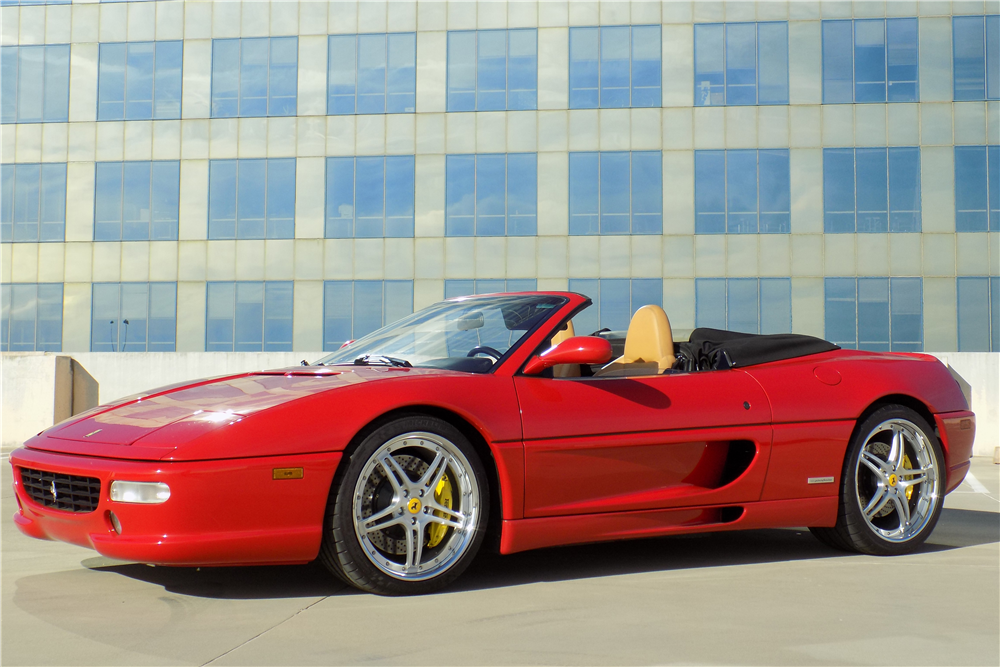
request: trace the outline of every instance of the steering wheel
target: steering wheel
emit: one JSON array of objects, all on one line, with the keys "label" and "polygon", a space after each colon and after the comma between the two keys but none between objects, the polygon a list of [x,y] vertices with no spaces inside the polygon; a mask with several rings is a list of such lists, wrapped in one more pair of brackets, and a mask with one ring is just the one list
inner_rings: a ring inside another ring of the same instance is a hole
[{"label": "steering wheel", "polygon": [[479,354],[484,354],[494,359],[494,363],[502,357],[502,353],[492,347],[486,346],[478,346],[473,348],[467,353],[467,357],[474,357]]}]

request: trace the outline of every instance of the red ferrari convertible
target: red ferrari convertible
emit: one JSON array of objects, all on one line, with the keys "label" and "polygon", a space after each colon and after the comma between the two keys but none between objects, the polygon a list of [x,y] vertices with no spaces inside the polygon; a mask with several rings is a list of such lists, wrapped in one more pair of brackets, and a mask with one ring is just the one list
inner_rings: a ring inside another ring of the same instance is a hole
[{"label": "red ferrari convertible", "polygon": [[805,526],[834,548],[886,555],[910,552],[928,538],[940,514],[944,495],[958,486],[968,470],[976,421],[950,371],[930,355],[847,351],[820,339],[789,334],[760,336],[697,328],[688,341],[674,342],[666,314],[656,305],[637,310],[622,341],[604,333],[574,336],[573,320],[591,301],[574,293],[519,293],[452,299],[427,308],[355,342],[311,365],[221,377],[153,390],[74,416],[31,439],[11,455],[18,508],[13,520],[25,535],[83,545],[114,559],[183,566],[305,563],[318,558],[337,576],[366,591],[382,594],[426,593],[448,584],[466,568],[489,533],[504,554],[556,545],[719,530]]}]

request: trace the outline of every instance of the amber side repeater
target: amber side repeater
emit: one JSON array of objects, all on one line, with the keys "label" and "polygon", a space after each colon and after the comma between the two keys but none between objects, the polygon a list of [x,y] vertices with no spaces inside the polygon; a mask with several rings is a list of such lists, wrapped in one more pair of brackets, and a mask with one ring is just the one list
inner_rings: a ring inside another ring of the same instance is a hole
[{"label": "amber side repeater", "polygon": [[303,468],[299,467],[294,468],[277,468],[273,469],[273,474],[272,476],[273,480],[303,479]]}]

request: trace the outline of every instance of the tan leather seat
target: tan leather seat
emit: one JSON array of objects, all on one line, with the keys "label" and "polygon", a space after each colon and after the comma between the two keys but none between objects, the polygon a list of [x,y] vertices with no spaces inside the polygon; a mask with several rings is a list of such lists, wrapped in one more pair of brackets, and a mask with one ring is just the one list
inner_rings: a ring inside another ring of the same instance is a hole
[{"label": "tan leather seat", "polygon": [[[557,378],[576,377],[580,377],[581,371],[579,364],[560,364],[553,367],[553,377]],[[566,322],[565,328],[557,332],[551,339],[551,346],[554,347],[560,343],[575,335],[575,330],[571,320]]]},{"label": "tan leather seat", "polygon": [[661,373],[672,367],[675,360],[672,333],[667,315],[661,307],[654,305],[647,305],[640,308],[633,316],[627,332],[623,356],[613,361],[595,374],[595,376],[622,375],[643,375]]}]

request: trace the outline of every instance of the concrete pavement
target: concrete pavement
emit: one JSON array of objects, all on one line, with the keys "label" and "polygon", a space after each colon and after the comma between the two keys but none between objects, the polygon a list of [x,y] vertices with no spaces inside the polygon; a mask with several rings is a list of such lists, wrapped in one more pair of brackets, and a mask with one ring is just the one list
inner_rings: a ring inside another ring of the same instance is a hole
[{"label": "concrete pavement", "polygon": [[918,553],[894,559],[845,554],[828,549],[803,530],[769,530],[669,538],[545,550],[509,556],[480,558],[455,586],[441,594],[404,600],[362,594],[336,583],[320,566],[186,569],[160,568],[109,561],[86,549],[22,537],[9,518],[15,511],[8,460],[2,459],[2,665],[292,665],[327,664],[452,665],[585,664],[998,665],[1000,655],[1000,468],[987,459],[974,459],[971,479],[949,497],[935,533]]}]

